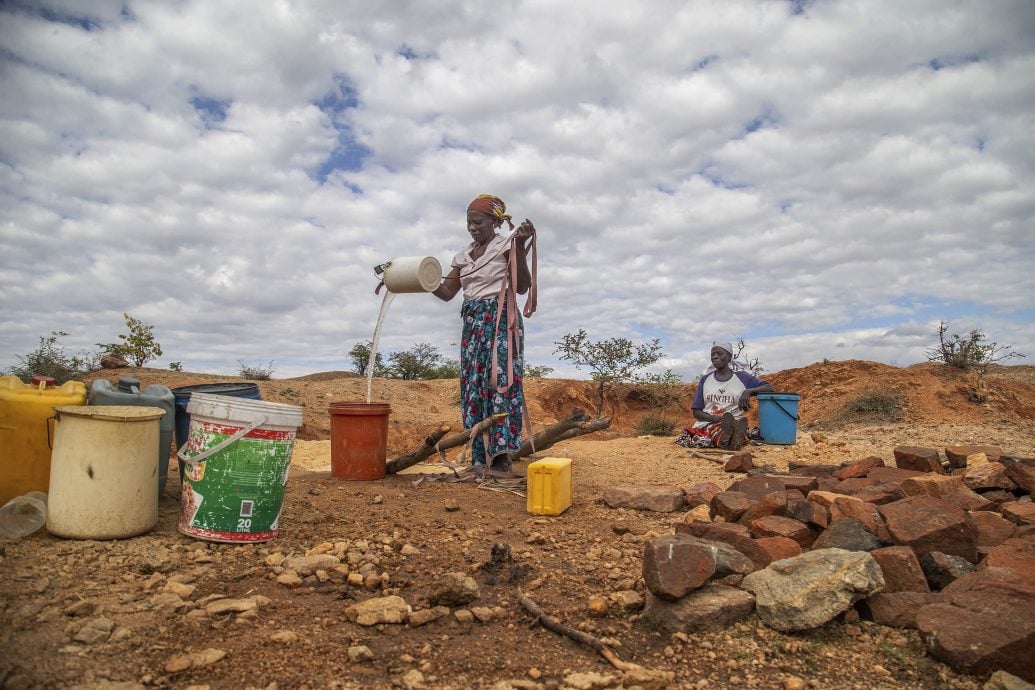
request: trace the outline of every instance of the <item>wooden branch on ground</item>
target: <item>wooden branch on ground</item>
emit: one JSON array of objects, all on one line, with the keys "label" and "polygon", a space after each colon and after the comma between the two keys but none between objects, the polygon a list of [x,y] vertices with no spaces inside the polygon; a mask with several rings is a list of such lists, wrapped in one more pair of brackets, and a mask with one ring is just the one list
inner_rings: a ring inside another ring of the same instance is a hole
[{"label": "wooden branch on ground", "polygon": [[[419,446],[409,452],[387,462],[386,473],[392,474],[424,461],[440,450],[444,451],[465,444],[470,440],[472,432],[476,435],[507,416],[501,413],[484,420],[470,430],[466,430],[444,439],[442,437],[449,429],[448,425],[441,427],[432,434]],[[582,411],[576,411],[567,418],[541,431],[534,436],[536,452],[546,449],[558,442],[608,428],[612,420],[607,417],[590,420],[589,415]],[[511,454],[512,460],[528,456],[533,452],[531,443],[527,440]]]},{"label": "wooden branch on ground", "polygon": [[[559,437],[589,420],[589,415],[584,411],[576,410],[568,417],[537,433],[533,437],[536,451],[547,448],[556,443]],[[533,452],[531,442],[526,439],[516,452],[512,454],[513,459],[527,456]]]},{"label": "wooden branch on ground", "polygon": [[[536,435],[535,452],[544,450],[558,442],[566,440],[605,429],[610,426],[611,420],[608,416],[589,421],[584,421],[573,426],[567,423],[573,418],[569,418]],[[527,440],[514,454],[516,458],[525,457],[533,452],[530,444]],[[540,441],[540,436],[544,436],[543,442]]]},{"label": "wooden branch on ground", "polygon": [[520,604],[535,617],[537,621],[549,630],[592,648],[602,656],[614,667],[623,672],[639,668],[637,664],[622,661],[614,651],[601,641],[593,636],[566,626],[556,619],[548,615],[530,598],[519,589],[518,594]]},{"label": "wooden branch on ground", "polygon": [[476,435],[507,417],[506,413],[499,413],[483,420],[470,429],[464,430],[447,438],[440,440],[435,444],[428,445],[427,442],[431,436],[420,446],[409,453],[389,461],[386,465],[386,473],[391,474],[416,464],[422,461],[439,450],[444,451],[465,444],[470,440],[472,433]]},{"label": "wooden branch on ground", "polygon": [[386,464],[386,473],[391,474],[419,463],[436,452],[435,447],[441,440],[451,429],[450,425],[443,424],[431,434],[425,438],[421,445],[411,451],[392,460]]}]

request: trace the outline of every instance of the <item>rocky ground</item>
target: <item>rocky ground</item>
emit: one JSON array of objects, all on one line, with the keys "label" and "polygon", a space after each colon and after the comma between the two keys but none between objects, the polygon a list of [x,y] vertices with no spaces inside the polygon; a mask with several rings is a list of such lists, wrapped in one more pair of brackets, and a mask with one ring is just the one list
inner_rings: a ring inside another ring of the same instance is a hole
[{"label": "rocky ground", "polygon": [[[611,430],[560,443],[539,455],[571,457],[574,469],[574,505],[558,518],[528,515],[522,496],[465,483],[414,483],[423,469],[370,482],[344,482],[331,477],[327,402],[362,399],[366,381],[335,373],[261,383],[263,399],[303,406],[306,419],[296,442],[279,535],[256,545],[217,544],[186,537],[177,531],[179,483],[173,462],[154,533],[118,541],[63,540],[42,532],[0,545],[0,686],[15,688],[130,688],[531,687],[980,688],[986,679],[962,674],[925,655],[916,631],[882,627],[849,614],[808,632],[780,633],[751,618],[721,632],[669,634],[643,619],[642,547],[651,537],[672,532],[688,515],[607,508],[600,498],[607,487],[625,483],[688,486],[707,480],[725,487],[740,475],[725,473],[719,458],[697,455],[674,444],[673,437],[639,437],[633,432],[637,418],[654,410],[634,388],[621,387],[610,393],[603,413],[613,419]],[[991,444],[1028,457],[1035,455],[1035,378],[1032,367],[1003,367],[984,377],[961,376],[931,364],[901,369],[867,362],[827,362],[773,375],[774,386],[801,393],[799,440],[794,446],[756,446],[754,462],[784,469],[793,461],[835,465],[873,454],[892,462],[893,447]],[[391,402],[389,457],[408,451],[440,423],[456,424],[456,383],[377,381],[373,397]],[[527,383],[532,418],[538,429],[568,415],[573,408],[594,409],[592,383],[545,379]],[[518,599],[519,589],[566,626],[605,641],[621,659],[644,669],[624,674],[590,648],[537,625]],[[178,386],[234,378],[144,369],[97,372],[96,376],[136,375],[142,382]],[[372,626],[355,606],[376,597],[414,611],[407,619],[387,607]],[[900,402],[901,410],[860,411],[854,402],[873,391]],[[504,567],[491,567],[493,544],[508,544],[515,560]],[[665,414],[688,421],[689,386]]]}]

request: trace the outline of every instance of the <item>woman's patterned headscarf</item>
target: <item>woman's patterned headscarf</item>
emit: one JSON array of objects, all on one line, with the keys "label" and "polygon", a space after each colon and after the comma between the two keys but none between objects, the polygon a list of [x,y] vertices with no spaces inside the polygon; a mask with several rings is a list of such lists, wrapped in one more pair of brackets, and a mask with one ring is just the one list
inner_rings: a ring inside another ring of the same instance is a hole
[{"label": "woman's patterned headscarf", "polygon": [[511,221],[512,216],[506,213],[506,205],[499,197],[487,194],[481,194],[469,204],[468,209],[478,211],[494,218],[497,226],[505,220],[512,229],[514,224]]}]

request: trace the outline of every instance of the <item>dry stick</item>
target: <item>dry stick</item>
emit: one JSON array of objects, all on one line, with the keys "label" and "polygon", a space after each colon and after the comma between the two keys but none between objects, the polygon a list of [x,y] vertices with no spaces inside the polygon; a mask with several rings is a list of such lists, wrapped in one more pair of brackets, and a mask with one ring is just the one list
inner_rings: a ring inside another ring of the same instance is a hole
[{"label": "dry stick", "polygon": [[593,636],[571,628],[561,623],[556,619],[548,615],[530,598],[518,589],[519,603],[530,613],[546,628],[561,635],[588,646],[596,651],[608,661],[615,668],[624,672],[634,669],[641,668],[636,664],[622,661],[617,654],[601,641]]},{"label": "dry stick", "polygon": [[393,473],[418,463],[430,456],[438,450],[445,450],[462,445],[468,442],[474,433],[475,437],[489,427],[507,417],[507,413],[499,413],[483,420],[471,428],[439,441],[437,445],[428,446],[424,445],[405,455],[394,459],[386,464],[386,473]]}]

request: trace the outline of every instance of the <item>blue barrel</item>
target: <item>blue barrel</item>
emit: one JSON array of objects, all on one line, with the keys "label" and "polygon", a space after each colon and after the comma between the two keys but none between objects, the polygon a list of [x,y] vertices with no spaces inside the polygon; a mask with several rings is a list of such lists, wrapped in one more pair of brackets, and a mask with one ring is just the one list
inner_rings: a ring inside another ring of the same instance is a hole
[{"label": "blue barrel", "polygon": [[116,385],[105,379],[97,379],[92,383],[88,398],[88,405],[143,406],[156,407],[165,411],[159,422],[158,471],[158,489],[159,495],[164,490],[168,468],[170,449],[173,436],[175,417],[174,395],[168,387],[156,384],[140,389],[140,380],[130,377],[120,377]]},{"label": "blue barrel", "polygon": [[176,448],[180,450],[187,441],[190,424],[190,416],[186,409],[192,393],[201,393],[226,396],[256,400],[262,400],[258,384],[254,383],[241,383],[229,382],[221,383],[201,384],[172,388],[175,399],[175,428]]},{"label": "blue barrel", "polygon": [[799,394],[793,393],[761,393],[756,396],[759,403],[759,433],[767,444],[794,445],[796,440]]}]

